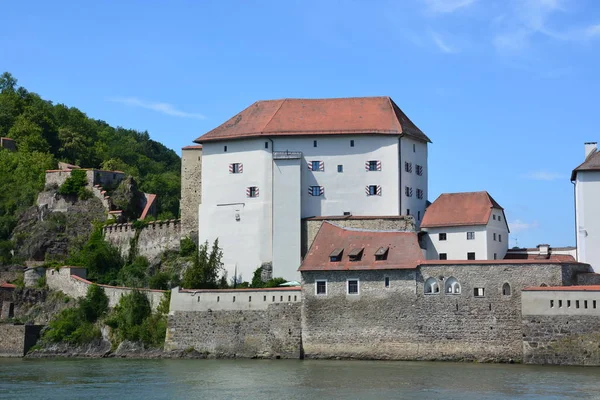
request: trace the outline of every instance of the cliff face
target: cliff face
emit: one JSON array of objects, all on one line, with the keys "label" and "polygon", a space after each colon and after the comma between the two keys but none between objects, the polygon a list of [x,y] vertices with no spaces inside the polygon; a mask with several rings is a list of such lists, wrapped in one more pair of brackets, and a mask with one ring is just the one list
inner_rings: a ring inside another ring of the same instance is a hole
[{"label": "cliff face", "polygon": [[101,221],[106,219],[105,210],[100,200],[94,197],[86,200],[79,200],[75,197],[59,195],[55,190],[47,190],[39,194],[38,205],[31,207],[22,214],[17,225],[12,234],[12,238],[16,243],[16,256],[23,259],[40,261],[49,260],[62,260],[68,255],[69,249],[78,244],[86,243],[92,230],[94,221]]}]

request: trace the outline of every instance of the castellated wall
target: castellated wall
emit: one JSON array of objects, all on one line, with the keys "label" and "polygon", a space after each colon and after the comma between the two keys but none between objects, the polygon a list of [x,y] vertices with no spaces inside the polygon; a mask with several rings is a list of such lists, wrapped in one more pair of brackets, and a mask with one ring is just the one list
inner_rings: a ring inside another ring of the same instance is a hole
[{"label": "castellated wall", "polygon": [[[419,360],[473,360],[502,362],[522,359],[521,289],[528,286],[571,284],[577,271],[589,271],[589,267],[579,264],[562,266],[558,264],[539,264],[517,265],[505,263],[484,263],[456,265],[449,262],[443,264],[425,264],[414,270],[314,272],[303,272],[303,297],[302,316],[303,346],[306,358],[336,358]],[[461,285],[460,294],[445,294],[444,285],[453,276]],[[359,279],[360,295],[346,295],[346,279]],[[424,294],[425,281],[429,278],[435,279],[440,287],[440,293]],[[318,278],[327,280],[327,295],[315,295],[315,282]],[[511,290],[509,295],[503,294],[504,283],[509,283]],[[475,288],[484,288],[483,296],[475,297]],[[390,277],[390,288],[384,288],[385,277]]]},{"label": "castellated wall", "polygon": [[537,291],[523,291],[523,303],[522,307],[523,321],[523,362],[530,364],[581,365],[600,366],[600,291]]},{"label": "castellated wall", "polygon": [[[157,261],[162,253],[167,250],[179,251],[181,237],[180,224],[180,220],[166,220],[164,221],[152,221],[145,227],[140,232],[137,243],[137,254],[146,257],[153,264]],[[125,257],[129,254],[132,239],[134,239],[136,231],[130,223],[108,225],[103,228],[104,236],[107,241],[120,249],[121,254]]]},{"label": "castellated wall", "polygon": [[0,357],[23,357],[36,342],[39,338],[41,330],[44,327],[40,325],[18,325],[0,324]]},{"label": "castellated wall", "polygon": [[[46,269],[46,280],[48,287],[52,290],[58,290],[73,298],[81,298],[85,297],[88,287],[93,283],[86,280],[86,270],[82,268],[70,267],[65,267],[58,269]],[[104,285],[97,285],[104,289],[108,299],[110,308],[116,306],[123,295],[131,293],[132,288]],[[156,310],[166,291],[159,290],[143,289],[137,289],[146,295],[149,301],[152,310]]]},{"label": "castellated wall", "polygon": [[196,243],[198,238],[198,221],[199,205],[202,201],[202,150],[201,146],[187,146],[182,149],[181,178],[182,183],[180,204],[182,225],[182,236],[190,236]]},{"label": "castellated wall", "polygon": [[330,217],[316,217],[303,219],[301,223],[301,253],[303,257],[310,248],[323,222],[326,221],[343,228],[347,228],[382,231],[407,231],[414,232],[416,227],[414,217],[410,216],[382,216],[378,217],[346,216],[334,216]]},{"label": "castellated wall", "polygon": [[194,348],[196,351],[209,353],[217,357],[264,358],[280,357],[285,358],[302,358],[302,338],[300,314],[301,292],[300,288],[288,288],[200,291],[180,291],[176,288],[172,292],[168,326],[165,349],[169,350]]}]

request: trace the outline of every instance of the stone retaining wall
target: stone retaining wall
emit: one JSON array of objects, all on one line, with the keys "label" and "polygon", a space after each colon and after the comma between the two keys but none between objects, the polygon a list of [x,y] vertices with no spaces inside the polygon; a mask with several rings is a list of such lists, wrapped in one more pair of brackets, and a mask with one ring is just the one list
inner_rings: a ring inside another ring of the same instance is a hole
[{"label": "stone retaining wall", "polygon": [[18,325],[0,324],[0,357],[23,357],[36,342],[39,338],[41,330],[44,326],[36,325]]}]

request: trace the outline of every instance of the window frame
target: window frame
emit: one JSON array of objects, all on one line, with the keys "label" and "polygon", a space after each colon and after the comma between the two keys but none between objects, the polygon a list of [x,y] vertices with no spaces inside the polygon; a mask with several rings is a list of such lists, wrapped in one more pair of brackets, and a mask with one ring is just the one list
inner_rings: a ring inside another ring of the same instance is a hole
[{"label": "window frame", "polygon": [[416,164],[416,171],[415,171],[418,176],[422,176],[423,172],[423,166]]},{"label": "window frame", "polygon": [[438,259],[441,260],[445,260],[449,259],[447,257],[447,253],[438,253]]},{"label": "window frame", "polygon": [[476,252],[467,252],[467,260],[476,260]]},{"label": "window frame", "polygon": [[343,169],[343,164],[338,164],[337,167],[337,171],[338,173],[342,173],[344,172]]},{"label": "window frame", "polygon": [[[327,296],[328,292],[328,290],[327,279],[316,279],[315,282],[315,295],[318,296]],[[324,283],[325,292],[323,293],[319,293],[319,283]]]},{"label": "window frame", "polygon": [[412,162],[405,161],[405,172],[410,173],[412,173]]},{"label": "window frame", "polygon": [[474,287],[473,296],[476,298],[484,298],[485,296],[485,288],[483,287]]},{"label": "window frame", "polygon": [[475,240],[475,232],[473,231],[469,231],[467,232],[466,233],[466,239],[469,240]]},{"label": "window frame", "polygon": [[447,241],[447,233],[443,232],[439,233],[438,234],[438,241]]},{"label": "window frame", "polygon": [[[313,186],[309,186],[310,194],[310,196],[317,197],[323,196],[324,194],[324,187],[322,186],[315,185]],[[315,191],[316,189],[316,193],[315,195]]]},{"label": "window frame", "polygon": [[[238,162],[239,163],[230,163],[229,170],[231,175],[232,174],[239,174],[243,173],[243,164]],[[241,172],[240,170],[241,168]]]},{"label": "window frame", "polygon": [[[353,278],[350,278],[346,279],[346,294],[349,295],[360,295],[360,283],[359,279]],[[350,293],[350,284],[351,280],[352,282],[356,281],[356,293]]]},{"label": "window frame", "polygon": [[374,172],[381,171],[381,165],[379,160],[368,160],[368,164],[367,171],[370,172]]},{"label": "window frame", "polygon": [[251,186],[247,187],[247,197],[250,198],[258,198],[259,196],[259,190],[258,186]]}]

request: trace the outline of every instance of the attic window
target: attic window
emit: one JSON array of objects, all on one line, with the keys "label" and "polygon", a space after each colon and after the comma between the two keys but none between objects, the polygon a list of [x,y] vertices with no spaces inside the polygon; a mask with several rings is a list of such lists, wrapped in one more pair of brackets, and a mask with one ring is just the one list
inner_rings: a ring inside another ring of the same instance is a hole
[{"label": "attic window", "polygon": [[364,248],[360,247],[362,248],[354,248],[350,251],[349,256],[350,261],[360,261],[362,257],[362,255]]},{"label": "attic window", "polygon": [[375,259],[378,261],[382,260],[386,260],[388,255],[389,247],[380,247],[375,253]]},{"label": "attic window", "polygon": [[335,248],[329,256],[330,258],[330,262],[337,262],[341,261],[342,254],[343,252],[343,248]]}]

